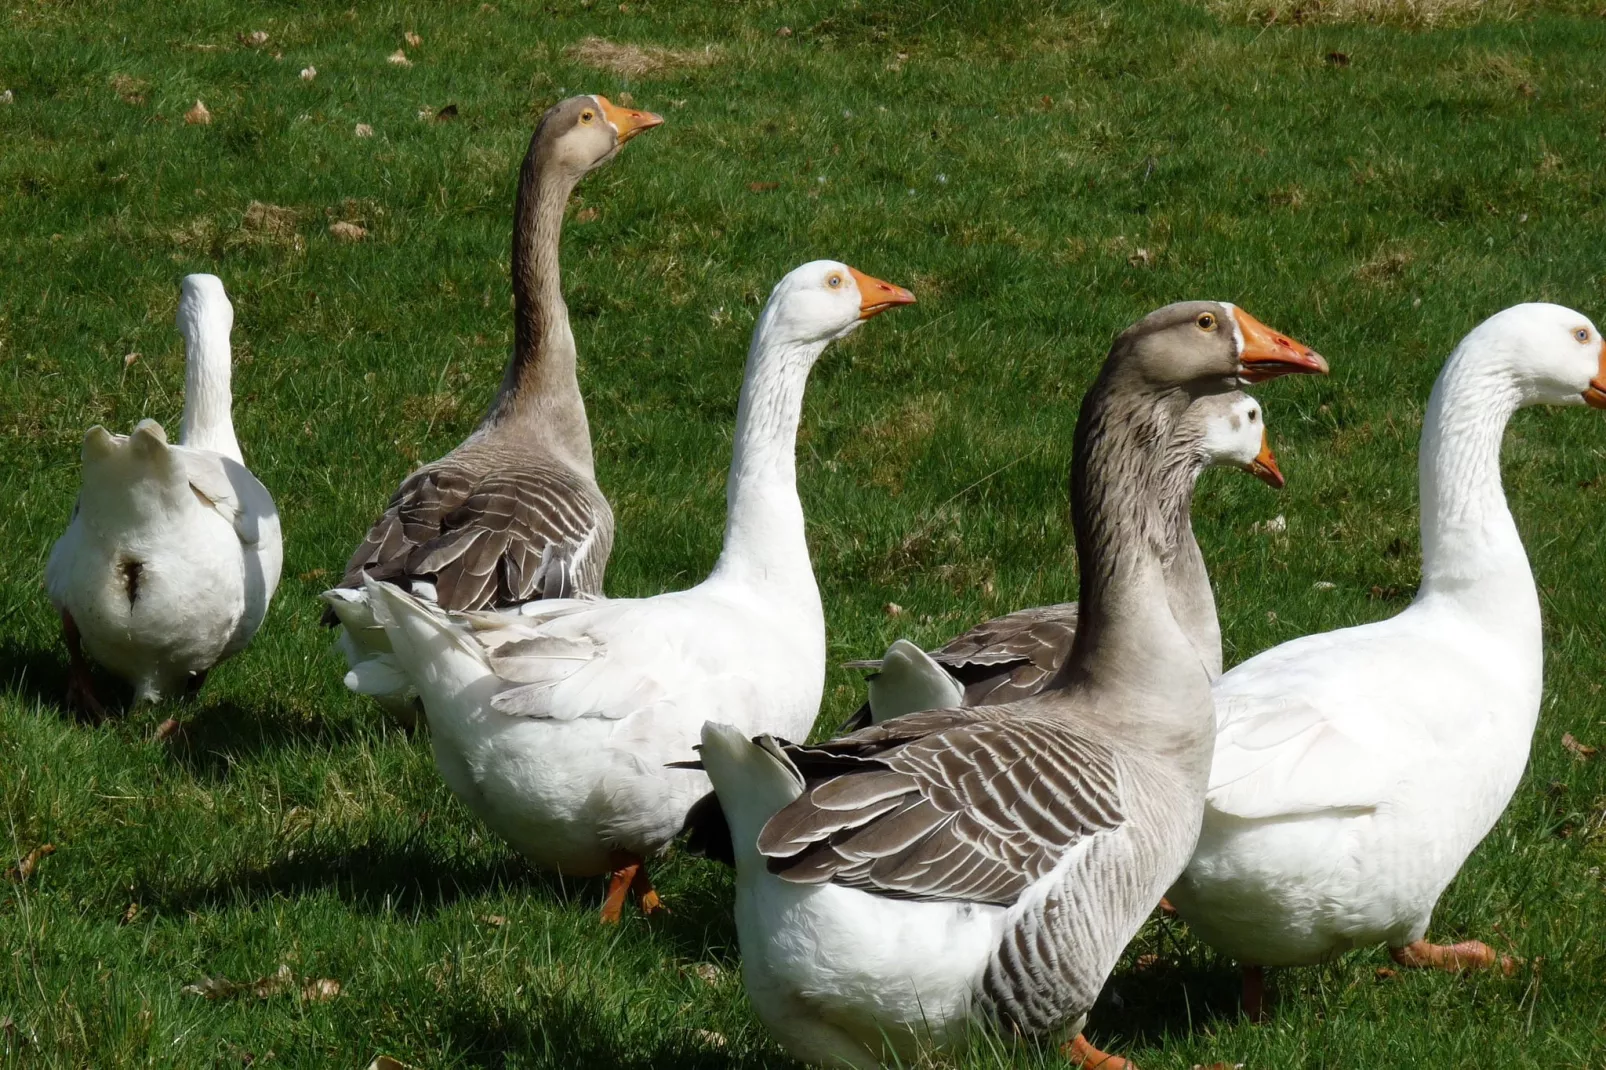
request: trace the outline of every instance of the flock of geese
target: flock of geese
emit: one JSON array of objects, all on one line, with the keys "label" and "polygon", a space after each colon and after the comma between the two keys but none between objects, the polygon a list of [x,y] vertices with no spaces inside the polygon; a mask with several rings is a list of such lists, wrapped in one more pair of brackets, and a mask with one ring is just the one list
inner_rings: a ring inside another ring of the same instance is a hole
[{"label": "flock of geese", "polygon": [[[632,895],[646,913],[662,907],[646,868],[677,837],[736,868],[735,916],[747,993],[759,1017],[789,1054],[816,1065],[875,1067],[962,1042],[978,1027],[1069,1037],[1064,1050],[1081,1067],[1127,1067],[1080,1036],[1088,1012],[1127,943],[1164,896],[1198,936],[1243,964],[1245,1012],[1265,1015],[1261,971],[1382,943],[1401,966],[1511,970],[1516,963],[1477,941],[1442,946],[1425,940],[1435,902],[1515,793],[1540,709],[1543,651],[1537,590],[1502,488],[1498,455],[1507,418],[1528,404],[1606,406],[1606,356],[1598,329],[1581,313],[1546,303],[1510,307],[1475,327],[1448,358],[1430,397],[1420,447],[1422,582],[1412,605],[1389,620],[1288,641],[1223,673],[1220,624],[1189,514],[1195,479],[1209,465],[1239,466],[1280,487],[1259,405],[1239,388],[1286,374],[1327,372],[1322,357],[1226,302],[1189,301],[1156,310],[1118,336],[1080,409],[1070,470],[1081,600],[990,620],[931,653],[900,639],[875,663],[867,704],[838,737],[810,745],[826,668],[825,624],[795,481],[795,442],[809,370],[830,343],[915,295],[836,261],[807,262],[777,283],[754,328],[737,415],[722,554],[702,584],[649,598],[603,597],[614,519],[598,483],[559,273],[560,226],[572,188],[660,118],[588,94],[557,103],[540,121],[520,171],[512,251],[516,340],[503,382],[480,426],[457,449],[408,476],[323,599],[350,669],[345,682],[409,724],[422,713],[440,775],[475,815],[535,865],[609,880],[601,918],[616,923]],[[281,527],[270,494],[245,467],[230,418],[230,303],[215,276],[185,278],[177,323],[188,344],[185,407],[178,446],[150,419],[122,437],[95,426],[83,440],[81,494],[45,572],[71,661],[70,701],[100,714],[85,654],[133,685],[136,702],[193,690],[260,627],[281,571]]]}]

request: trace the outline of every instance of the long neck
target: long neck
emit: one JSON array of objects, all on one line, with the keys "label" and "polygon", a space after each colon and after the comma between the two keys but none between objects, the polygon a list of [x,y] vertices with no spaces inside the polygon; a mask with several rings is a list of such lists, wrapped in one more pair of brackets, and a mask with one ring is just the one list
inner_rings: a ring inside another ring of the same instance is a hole
[{"label": "long neck", "polygon": [[1521,400],[1517,387],[1508,377],[1464,347],[1450,358],[1434,387],[1424,423],[1419,460],[1423,570],[1419,600],[1449,599],[1495,628],[1520,628],[1536,635],[1539,611],[1532,574],[1501,484],[1500,450],[1505,428]]},{"label": "long neck", "polygon": [[222,318],[202,309],[186,324],[186,382],[180,441],[184,446],[213,451],[243,464],[243,458],[232,426],[231,403],[231,357],[228,325]]},{"label": "long neck", "polygon": [[767,343],[765,324],[760,323],[750,350],[738,407],[733,456],[727,487],[727,515],[723,550],[712,575],[753,583],[805,581],[812,590],[814,582],[806,541],[803,511],[796,487],[795,448],[807,375],[826,343]]},{"label": "long neck", "polygon": [[1155,701],[1143,703],[1156,717],[1192,715],[1192,703],[1175,698],[1195,695],[1206,679],[1190,644],[1169,609],[1165,573],[1170,525],[1162,510],[1162,468],[1159,455],[1190,400],[1181,390],[1162,394],[1127,386],[1107,367],[1084,401],[1077,429],[1072,471],[1072,515],[1081,577],[1079,623],[1072,650],[1057,682],[1068,688],[1089,688],[1100,695],[1142,695]]},{"label": "long neck", "polygon": [[480,427],[482,435],[503,427],[515,427],[520,435],[537,437],[546,447],[589,476],[595,470],[588,423],[577,377],[577,353],[562,292],[559,256],[564,209],[579,176],[541,159],[538,129],[522,166],[516,203],[512,255],[512,278],[514,301],[514,346],[500,389]]},{"label": "long neck", "polygon": [[1178,624],[1194,647],[1212,679],[1219,676],[1222,670],[1221,635],[1213,594],[1204,560],[1191,526],[1191,512],[1196,484],[1205,467],[1205,460],[1196,449],[1190,448],[1175,456],[1168,457],[1162,479],[1160,512],[1168,523],[1165,573],[1169,606]]}]

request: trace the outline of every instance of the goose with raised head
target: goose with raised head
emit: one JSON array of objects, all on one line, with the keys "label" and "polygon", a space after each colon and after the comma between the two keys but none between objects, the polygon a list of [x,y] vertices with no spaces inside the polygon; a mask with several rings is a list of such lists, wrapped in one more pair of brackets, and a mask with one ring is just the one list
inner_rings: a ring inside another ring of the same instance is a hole
[{"label": "goose with raised head", "polygon": [[1214,690],[1219,726],[1200,842],[1193,859],[1168,897],[1196,934],[1245,966],[1245,1009],[1257,1019],[1263,1012],[1262,967],[1317,963],[1362,946],[1385,944],[1399,965],[1463,969],[1511,964],[1479,941],[1441,947],[1424,939],[1439,897],[1509,803],[1524,772],[1542,692],[1542,632],[1538,592],[1501,484],[1500,447],[1507,421],[1518,408],[1534,405],[1606,405],[1606,355],[1597,326],[1577,311],[1550,304],[1524,304],[1497,313],[1472,330],[1449,357],[1431,393],[1422,431],[1419,464],[1422,578],[1414,601],[1396,616],[1375,623],[1297,638],[1257,655],[1222,675]]},{"label": "goose with raised head", "polygon": [[244,649],[262,623],[280,576],[282,553],[280,522],[270,493],[245,466],[232,424],[230,336],[234,312],[219,278],[196,273],[184,278],[176,321],[186,345],[185,400],[179,445],[170,445],[159,422],[143,419],[128,436],[113,435],[97,424],[86,433],[82,448],[82,483],[69,526],[53,547],[45,572],[46,589],[61,618],[71,664],[68,699],[96,717],[105,713],[94,691],[85,654],[134,686],[134,702],[157,701],[200,686],[212,666]]},{"label": "goose with raised head", "polygon": [[[361,590],[364,575],[402,584],[449,610],[475,610],[520,604],[535,599],[599,595],[615,532],[612,511],[596,482],[589,426],[578,381],[576,348],[561,287],[559,252],[564,210],[573,189],[586,174],[612,159],[630,138],[663,122],[652,113],[619,107],[600,95],[582,95],[565,100],[548,109],[533,134],[520,172],[512,244],[514,346],[501,386],[478,428],[452,452],[410,474],[349,560],[342,582],[326,596],[325,623],[343,625],[339,644],[352,670],[390,651]],[[402,686],[382,687],[382,672],[367,672],[368,692],[405,725],[415,719],[413,695]]]},{"label": "goose with raised head", "polygon": [[788,1052],[807,1063],[865,1068],[912,1061],[924,1046],[956,1047],[978,1023],[1025,1033],[1075,1035],[1066,1048],[1079,1063],[1113,1070],[1126,1062],[1093,1049],[1078,1033],[1116,959],[1191,854],[1206,786],[1214,724],[1208,673],[1168,606],[1165,577],[1169,520],[1162,512],[1165,446],[1194,396],[1234,389],[1249,368],[1270,372],[1326,370],[1317,354],[1279,334],[1248,345],[1229,305],[1195,302],[1161,308],[1120,335],[1082,404],[1072,451],[1072,517],[1082,585],[1081,620],[1058,686],[1012,705],[917,712],[814,747],[786,744],[711,721],[703,728],[700,764],[713,782],[718,808],[700,802],[688,824],[722,813],[737,866],[735,911],[746,991],[759,1017]]},{"label": "goose with raised head", "polygon": [[369,598],[396,654],[389,666],[421,695],[437,765],[450,788],[494,831],[535,864],[575,876],[610,875],[602,919],[618,922],[627,893],[634,890],[645,910],[658,905],[645,868],[679,830],[689,806],[709,789],[702,773],[665,768],[667,762],[692,756],[702,722],[711,717],[743,725],[744,730],[804,738],[817,715],[825,671],[824,615],[809,555],[795,472],[795,445],[807,376],[826,347],[881,311],[915,300],[910,292],[831,261],[815,261],[793,270],[776,286],[755,327],[739,401],[722,552],[707,580],[691,589],[638,599],[541,601],[514,610],[451,615],[399,588],[368,580]]},{"label": "goose with raised head", "polygon": [[[843,727],[848,731],[922,709],[997,704],[1035,695],[1059,671],[1071,649],[1077,624],[1078,604],[1073,602],[1021,610],[986,621],[929,653],[902,638],[894,642],[880,661],[849,662],[847,667],[872,669],[866,702]],[[1171,608],[1214,679],[1222,670],[1221,636],[1208,574],[1191,523],[1192,498],[1198,478],[1209,467],[1241,468],[1278,490],[1285,484],[1270,447],[1261,407],[1252,396],[1238,392],[1200,397],[1189,406],[1167,450],[1162,511],[1170,520],[1171,551],[1165,567]]]}]

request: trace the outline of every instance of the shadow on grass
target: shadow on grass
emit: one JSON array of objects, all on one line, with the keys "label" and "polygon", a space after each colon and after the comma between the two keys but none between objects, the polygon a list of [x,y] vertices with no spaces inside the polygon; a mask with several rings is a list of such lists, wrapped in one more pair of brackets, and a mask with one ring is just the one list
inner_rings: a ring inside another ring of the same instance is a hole
[{"label": "shadow on grass", "polygon": [[502,1069],[515,1059],[517,1064],[562,1067],[608,1067],[614,1070],[766,1070],[774,1064],[764,1053],[737,1055],[715,1048],[697,1037],[695,1021],[681,1029],[650,1029],[651,1037],[634,1044],[629,1036],[621,1036],[620,1024],[571,999],[560,996],[544,999],[532,1014],[510,1014],[479,1004],[455,1006],[438,1013],[441,1028],[464,1065]]},{"label": "shadow on grass", "polygon": [[345,736],[320,717],[290,718],[277,708],[240,704],[228,699],[210,705],[194,700],[163,705],[163,712],[179,721],[182,727],[170,739],[167,746],[173,759],[200,780],[226,780],[233,764],[275,751],[306,745],[326,746]]},{"label": "shadow on grass", "polygon": [[[65,648],[58,643],[43,648],[19,645],[14,639],[6,639],[0,646],[0,663],[6,671],[5,687],[25,704],[52,711],[64,720],[76,723],[90,723],[82,713],[67,703],[68,661]],[[132,693],[128,688],[109,674],[97,668],[93,670],[96,695],[114,717],[127,706]]]},{"label": "shadow on grass", "polygon": [[[1164,1047],[1168,1041],[1194,1034],[1217,1023],[1237,1022],[1239,1015],[1240,978],[1234,968],[1190,944],[1180,923],[1160,918],[1134,943],[1135,959],[1129,952],[1105,986],[1088,1019],[1089,1037],[1098,1047],[1119,1052],[1131,1047]],[[1275,1014],[1275,992],[1269,992],[1273,1009]]]},{"label": "shadow on grass", "polygon": [[188,888],[147,887],[144,900],[167,912],[223,908],[328,890],[357,909],[372,912],[413,911],[433,912],[460,899],[509,892],[529,892],[559,902],[594,898],[600,907],[601,894],[588,883],[535,871],[512,855],[495,861],[453,859],[415,838],[399,843],[372,842],[353,847],[313,845],[262,867],[242,868]]}]

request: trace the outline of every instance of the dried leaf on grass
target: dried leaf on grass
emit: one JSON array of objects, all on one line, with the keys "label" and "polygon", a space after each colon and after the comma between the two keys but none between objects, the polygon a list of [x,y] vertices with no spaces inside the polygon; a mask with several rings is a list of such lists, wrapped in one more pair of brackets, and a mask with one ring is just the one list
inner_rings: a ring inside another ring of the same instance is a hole
[{"label": "dried leaf on grass", "polygon": [[269,34],[261,30],[256,30],[246,34],[242,34],[237,38],[241,44],[250,47],[259,48],[265,46],[269,40]]},{"label": "dried leaf on grass", "polygon": [[247,207],[243,220],[245,230],[270,241],[286,241],[294,238],[298,215],[295,209],[253,200]]},{"label": "dried leaf on grass", "polygon": [[343,221],[338,221],[329,225],[329,233],[339,240],[349,242],[355,242],[363,240],[368,234],[366,228],[354,223]]},{"label": "dried leaf on grass", "polygon": [[1562,745],[1580,760],[1587,760],[1594,757],[1599,750],[1596,746],[1584,744],[1578,740],[1570,733],[1565,733],[1562,739]]},{"label": "dried leaf on grass", "polygon": [[183,115],[185,123],[192,125],[205,125],[210,124],[212,117],[210,112],[201,100],[197,99],[195,106]]},{"label": "dried leaf on grass", "polygon": [[404,40],[409,47],[417,48],[422,44],[422,37],[413,31],[408,31],[404,33]]},{"label": "dried leaf on grass", "polygon": [[366,123],[357,123],[354,128],[354,135],[359,138],[368,138],[374,136],[374,131],[371,125]]},{"label": "dried leaf on grass", "polygon": [[366,1070],[414,1070],[416,1069],[389,1056],[379,1055],[373,1061]]},{"label": "dried leaf on grass", "polygon": [[8,881],[19,883],[25,882],[33,876],[41,859],[55,853],[56,849],[55,844],[47,843],[33,849],[15,865],[6,870],[5,877]]},{"label": "dried leaf on grass", "polygon": [[146,99],[146,91],[149,85],[145,80],[124,74],[117,74],[111,78],[110,83],[113,90],[125,103],[134,104],[143,104]]},{"label": "dried leaf on grass", "polygon": [[315,79],[318,73],[316,67],[310,66],[303,68],[300,72],[300,76],[301,80],[309,82]]},{"label": "dried leaf on grass", "polygon": [[182,992],[215,1001],[245,996],[266,1000],[291,992],[299,994],[302,999],[313,1002],[326,1002],[339,996],[343,987],[339,981],[327,978],[306,978],[298,981],[287,964],[281,964],[275,973],[251,981],[235,982],[222,977],[210,977],[183,987]]},{"label": "dried leaf on grass", "polygon": [[711,45],[700,49],[677,49],[655,46],[642,46],[617,43],[592,35],[566,49],[567,57],[587,66],[631,77],[638,77],[680,69],[692,69],[710,66],[719,61],[720,55]]},{"label": "dried leaf on grass", "polygon": [[413,66],[412,62],[407,56],[404,50],[398,49],[387,57],[387,62],[393,65],[406,68]]}]

